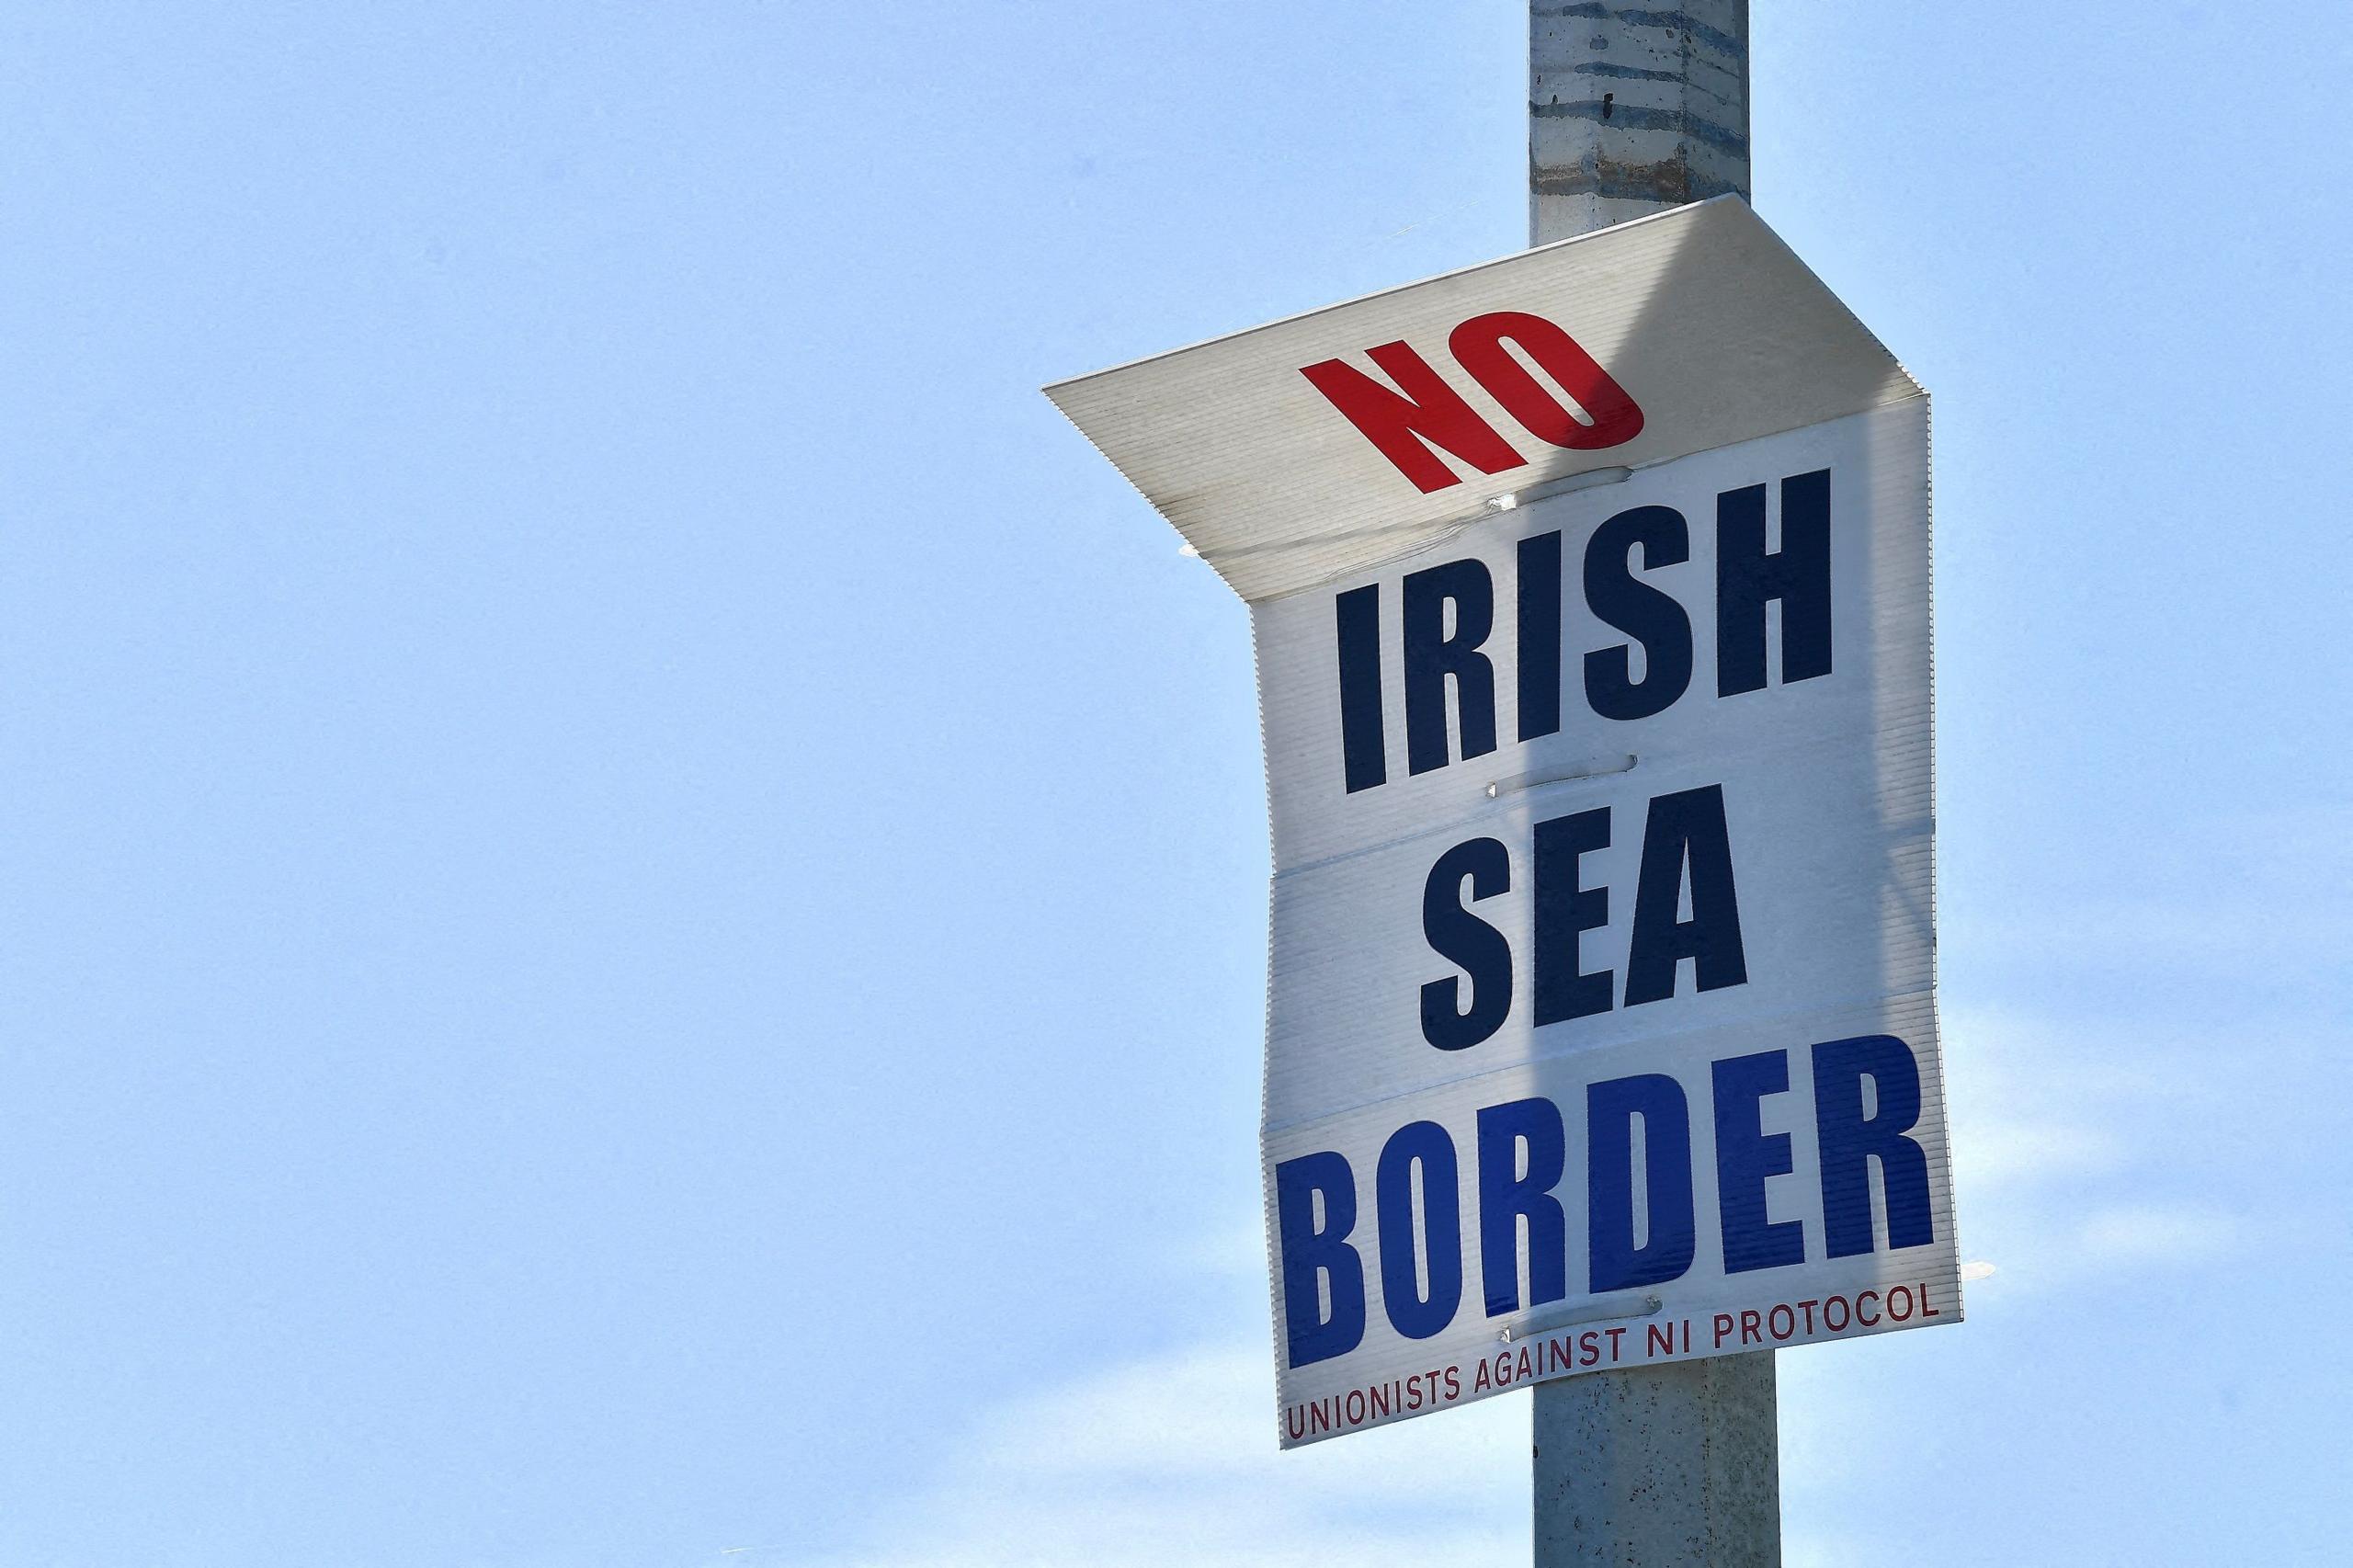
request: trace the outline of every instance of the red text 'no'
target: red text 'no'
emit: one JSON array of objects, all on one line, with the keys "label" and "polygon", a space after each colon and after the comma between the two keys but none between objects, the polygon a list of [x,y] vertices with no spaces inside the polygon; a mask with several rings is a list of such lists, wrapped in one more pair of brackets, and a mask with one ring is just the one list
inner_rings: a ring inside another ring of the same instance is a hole
[{"label": "red text 'no'", "polygon": [[[1556,448],[1590,450],[1617,447],[1633,439],[1643,429],[1643,413],[1625,390],[1563,328],[1543,317],[1522,312],[1495,312],[1466,320],[1450,334],[1448,347],[1454,359],[1531,436]],[[1394,384],[1388,386],[1337,358],[1303,368],[1302,373],[1419,490],[1430,494],[1463,482],[1438,455],[1441,450],[1489,475],[1522,466],[1529,461],[1412,347],[1402,340],[1371,347],[1366,355]],[[1530,371],[1529,362],[1545,373],[1567,402]]]}]

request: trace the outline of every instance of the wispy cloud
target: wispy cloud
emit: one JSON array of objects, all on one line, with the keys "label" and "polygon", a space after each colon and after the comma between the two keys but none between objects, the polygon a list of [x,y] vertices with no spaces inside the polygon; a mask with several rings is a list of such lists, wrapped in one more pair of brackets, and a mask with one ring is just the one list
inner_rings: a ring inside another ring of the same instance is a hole
[{"label": "wispy cloud", "polygon": [[[1337,1562],[1376,1568],[1514,1568],[1529,1560],[1529,1399],[1512,1396],[1281,1455],[1274,1451],[1270,1358],[1263,1344],[1198,1346],[1078,1377],[999,1409],[973,1426],[947,1469],[911,1495],[860,1549],[817,1557],[779,1547],[732,1551],[697,1568],[1322,1568]],[[1780,1358],[1782,1470],[1786,1493],[1796,1505],[1864,1480],[1879,1460],[1851,1437],[1871,1416],[1873,1389],[1843,1372],[1835,1356],[1803,1353]],[[1824,1533],[1798,1525],[1785,1545],[1790,1568],[1847,1568],[1885,1559],[1880,1544],[1852,1534]]]},{"label": "wispy cloud", "polygon": [[2079,1233],[2084,1251],[2103,1263],[2175,1266],[2207,1260],[2234,1248],[2239,1229],[2229,1213],[2212,1204],[2133,1204],[2103,1208],[2088,1216]]},{"label": "wispy cloud", "polygon": [[[1376,1568],[1480,1568],[1523,1563],[1528,1558],[1528,1400],[1506,1398],[1282,1455],[1275,1450],[1270,1347],[1256,1333],[1076,1373],[976,1419],[938,1472],[920,1481],[858,1549],[819,1555],[779,1547],[737,1551],[697,1568],[1320,1568],[1337,1561]],[[1990,1260],[1970,1271],[1978,1308],[2027,1301],[2094,1273],[2169,1268],[2243,1244],[2232,1210],[2204,1197],[2175,1201],[2155,1178],[2180,1154],[2185,1127],[2213,1134],[2218,1111],[2198,1042],[2086,1037],[2029,1016],[1960,1010],[1947,1020],[1965,1256]],[[1782,1468],[1790,1568],[1843,1568],[1887,1560],[1887,1542],[1818,1527],[1890,1461],[1853,1438],[1880,1398],[1870,1351],[1802,1352],[1780,1358]],[[1256,1224],[1239,1224],[1175,1256],[1182,1269],[1234,1280],[1237,1304],[1255,1298],[1265,1256]]]},{"label": "wispy cloud", "polygon": [[1087,1375],[1001,1408],[974,1427],[950,1466],[858,1551],[815,1559],[782,1551],[733,1554],[710,1568],[1296,1568],[1342,1562],[1381,1568],[1500,1568],[1528,1557],[1528,1411],[1525,1400],[1501,1400],[1282,1455],[1275,1451],[1271,1358],[1263,1343],[1196,1347]]},{"label": "wispy cloud", "polygon": [[2235,1112],[2200,1043],[2075,1028],[2015,1012],[1949,1010],[1945,1038],[1964,1256],[1993,1263],[2000,1277],[1987,1276],[1988,1302],[2081,1282],[2090,1274],[2159,1268],[2230,1249],[2239,1230],[2228,1207],[2211,1197],[2186,1196],[2184,1183],[2197,1181],[2199,1162],[2219,1158]]}]

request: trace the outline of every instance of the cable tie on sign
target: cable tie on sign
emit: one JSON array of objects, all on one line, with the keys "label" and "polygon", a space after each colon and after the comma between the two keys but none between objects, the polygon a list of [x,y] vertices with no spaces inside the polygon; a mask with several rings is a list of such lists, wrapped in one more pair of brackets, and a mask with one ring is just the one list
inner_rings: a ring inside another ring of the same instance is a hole
[{"label": "cable tie on sign", "polygon": [[1487,505],[1495,511],[1507,510],[1560,495],[1625,482],[1631,477],[1633,470],[1623,465],[1590,470],[1491,499]]},{"label": "cable tie on sign", "polygon": [[[1294,551],[1325,549],[1387,535],[1410,535],[1409,550],[1418,550],[1497,514],[1567,494],[1621,483],[1631,478],[1635,470],[1621,466],[1591,470],[1522,489],[1488,497],[1472,511],[1444,518],[1410,518],[1403,521],[1337,529],[1306,536],[1218,548],[1212,564]],[[1201,555],[1196,548],[1186,552]]]},{"label": "cable tie on sign", "polygon": [[1487,799],[1495,799],[1504,794],[1535,789],[1552,784],[1614,775],[1629,771],[1638,765],[1639,757],[1631,753],[1587,759],[1556,767],[1536,770],[1489,782],[1483,790]]},{"label": "cable tie on sign", "polygon": [[1510,1344],[1540,1336],[1563,1328],[1585,1324],[1653,1316],[1663,1311],[1663,1300],[1652,1292],[1639,1296],[1628,1295],[1597,1299],[1582,1307],[1530,1317],[1506,1326],[1497,1335],[1501,1343]]}]

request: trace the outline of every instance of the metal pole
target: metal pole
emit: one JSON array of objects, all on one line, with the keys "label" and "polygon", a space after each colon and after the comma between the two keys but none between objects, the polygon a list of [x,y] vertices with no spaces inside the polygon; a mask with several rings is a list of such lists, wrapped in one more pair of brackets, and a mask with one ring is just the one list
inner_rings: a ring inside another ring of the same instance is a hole
[{"label": "metal pole", "polygon": [[1683,0],[1679,6],[1607,5],[1589,0],[1530,0],[1530,243],[1541,244],[1727,192],[1750,195],[1747,0]]},{"label": "metal pole", "polygon": [[[1777,1568],[1780,1562],[1776,1390],[1772,1351],[1540,1382],[1534,1390],[1532,1479],[1535,1568]],[[1628,6],[1585,0],[1530,0],[1530,243],[1542,244],[1729,191],[1750,195],[1747,0],[1657,0]]]}]

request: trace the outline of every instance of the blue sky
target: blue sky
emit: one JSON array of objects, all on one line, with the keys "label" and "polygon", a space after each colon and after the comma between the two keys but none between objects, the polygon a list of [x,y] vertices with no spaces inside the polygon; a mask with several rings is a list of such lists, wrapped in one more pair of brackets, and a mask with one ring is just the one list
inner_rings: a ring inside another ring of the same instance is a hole
[{"label": "blue sky", "polygon": [[[1523,1399],[1282,1457],[1273,1454],[1255,1152],[1267,847],[1245,612],[1036,392],[1041,382],[1510,251],[1524,242],[1521,4],[72,6],[31,0],[1,18],[0,796],[11,815],[0,920],[0,1562],[10,1568],[986,1568],[1016,1564],[1510,1563],[1526,1556]],[[1783,1356],[1784,1510],[1793,1564],[2331,1562],[2353,1516],[2343,1415],[2353,867],[2344,519],[2345,7],[1982,4],[1756,3],[1757,207],[1937,394],[1943,986],[1964,1255],[1991,1265],[1965,1328]]]}]

